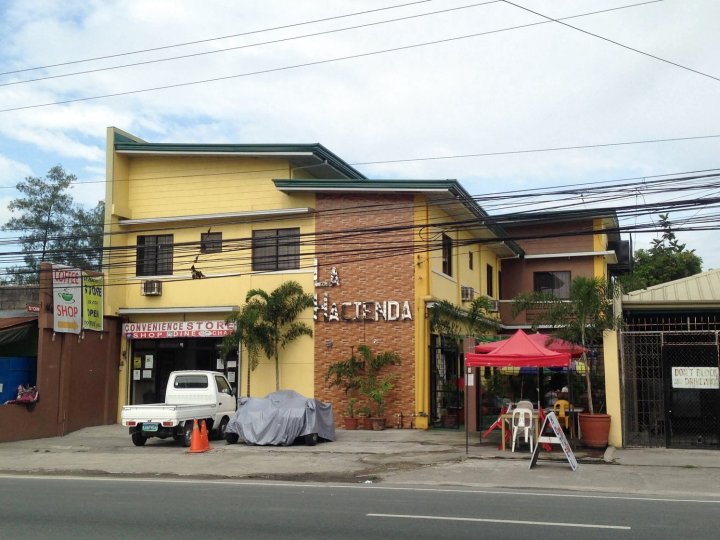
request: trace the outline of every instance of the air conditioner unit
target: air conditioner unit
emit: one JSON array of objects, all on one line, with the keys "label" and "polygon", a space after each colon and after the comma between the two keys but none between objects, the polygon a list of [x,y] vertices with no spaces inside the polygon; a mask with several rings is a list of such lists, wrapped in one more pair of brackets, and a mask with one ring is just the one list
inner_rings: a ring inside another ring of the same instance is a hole
[{"label": "air conditioner unit", "polygon": [[140,293],[145,296],[158,296],[162,295],[162,281],[143,281],[141,284],[142,288]]},{"label": "air conditioner unit", "polygon": [[499,301],[496,299],[488,298],[490,305],[490,311],[493,312],[498,312],[499,310]]},{"label": "air conditioner unit", "polygon": [[473,287],[465,286],[461,286],[461,300],[464,302],[471,302],[474,298],[475,292]]}]

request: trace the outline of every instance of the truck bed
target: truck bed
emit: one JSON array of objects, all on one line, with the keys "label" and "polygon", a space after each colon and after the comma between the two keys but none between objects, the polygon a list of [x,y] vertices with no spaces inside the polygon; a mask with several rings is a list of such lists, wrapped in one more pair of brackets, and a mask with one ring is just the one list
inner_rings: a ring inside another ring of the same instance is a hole
[{"label": "truck bed", "polygon": [[211,404],[157,404],[135,405],[123,406],[121,414],[121,420],[124,426],[127,421],[133,421],[139,423],[144,423],[148,422],[157,423],[171,421],[175,424],[194,419],[212,418],[217,412],[218,406],[212,402]]}]

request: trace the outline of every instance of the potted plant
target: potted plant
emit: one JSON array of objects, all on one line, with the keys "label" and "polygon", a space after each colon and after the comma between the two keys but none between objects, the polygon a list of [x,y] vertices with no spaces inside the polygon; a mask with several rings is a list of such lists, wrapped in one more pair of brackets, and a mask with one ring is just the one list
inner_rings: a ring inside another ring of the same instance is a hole
[{"label": "potted plant", "polygon": [[385,410],[385,401],[387,396],[394,387],[395,374],[389,374],[381,378],[376,375],[370,375],[367,379],[362,389],[363,393],[375,404],[375,416],[371,418],[372,430],[384,430],[386,425]]},{"label": "potted plant", "polygon": [[538,292],[522,294],[514,299],[513,310],[513,317],[526,310],[539,308],[533,321],[533,329],[543,324],[553,328],[553,334],[560,338],[583,345],[582,361],[585,365],[585,379],[587,394],[588,411],[579,415],[582,438],[585,445],[592,447],[607,447],[611,416],[595,411],[593,399],[593,380],[597,377],[593,372],[593,365],[588,359],[587,352],[590,346],[602,342],[603,331],[618,327],[618,321],[613,316],[611,292],[605,280],[599,278],[577,277],[571,281],[568,298],[560,298],[551,294]]},{"label": "potted plant", "polygon": [[385,374],[380,373],[388,366],[400,364],[401,360],[398,353],[390,351],[383,352],[375,355],[367,345],[361,345],[358,349],[364,360],[365,368],[365,373],[360,383],[360,392],[367,397],[369,402],[375,405],[375,415],[372,419],[372,428],[378,430],[384,429],[386,421],[385,415],[386,399],[388,395],[393,389],[397,374],[393,373]]},{"label": "potted plant", "polygon": [[331,386],[340,387],[348,397],[348,405],[347,414],[344,419],[345,429],[356,429],[358,424],[358,419],[355,417],[354,410],[357,399],[354,395],[360,389],[365,371],[365,363],[353,353],[347,359],[336,362],[328,366],[325,379]]},{"label": "potted plant", "polygon": [[357,429],[358,425],[358,418],[354,414],[354,408],[358,398],[350,397],[348,403],[348,414],[344,418],[344,425],[345,429],[352,430]]},{"label": "potted plant", "polygon": [[360,429],[367,430],[372,429],[372,423],[371,419],[372,415],[372,410],[370,406],[366,404],[360,407],[359,420],[359,425]]}]

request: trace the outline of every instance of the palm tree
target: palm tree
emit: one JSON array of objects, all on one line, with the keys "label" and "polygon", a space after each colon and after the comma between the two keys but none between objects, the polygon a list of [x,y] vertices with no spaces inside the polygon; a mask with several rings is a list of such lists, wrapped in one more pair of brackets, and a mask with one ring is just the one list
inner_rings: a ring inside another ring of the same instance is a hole
[{"label": "palm tree", "polygon": [[257,367],[259,360],[259,352],[261,348],[255,331],[260,315],[256,305],[252,304],[246,304],[241,309],[233,311],[226,321],[234,324],[234,332],[223,339],[223,356],[226,357],[229,352],[238,348],[243,345],[248,358],[247,365],[247,390],[246,395],[250,396],[250,373]]},{"label": "palm tree", "polygon": [[583,349],[582,358],[586,366],[585,374],[588,397],[588,409],[590,414],[595,414],[592,396],[591,367],[588,361],[586,352],[589,345],[601,342],[604,330],[617,328],[617,322],[613,315],[612,300],[607,282],[600,278],[576,277],[571,283],[568,299],[562,299],[552,294],[537,292],[520,294],[513,300],[513,317],[528,309],[539,309],[533,321],[533,330],[542,325],[551,326],[554,336],[582,345]]},{"label": "palm tree", "polygon": [[487,297],[482,296],[474,299],[467,309],[446,300],[437,301],[429,310],[429,321],[431,329],[439,335],[449,337],[458,343],[464,335],[479,335],[493,330],[497,330],[499,326],[497,321],[490,316],[491,304]]},{"label": "palm tree", "polygon": [[258,314],[252,331],[252,343],[263,350],[267,357],[275,359],[276,385],[276,391],[280,388],[279,355],[281,349],[302,335],[313,336],[312,329],[304,323],[296,320],[303,310],[313,306],[314,300],[312,295],[304,293],[302,286],[294,281],[286,281],[269,294],[261,289],[251,289],[246,296],[247,310]]}]

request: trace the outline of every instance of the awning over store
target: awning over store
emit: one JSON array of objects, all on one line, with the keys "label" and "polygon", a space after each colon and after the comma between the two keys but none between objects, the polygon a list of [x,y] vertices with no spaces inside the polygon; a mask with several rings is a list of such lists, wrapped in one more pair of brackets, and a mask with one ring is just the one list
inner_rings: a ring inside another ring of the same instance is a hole
[{"label": "awning over store", "polygon": [[37,327],[37,316],[32,316],[28,317],[20,317],[0,318],[0,345],[9,344],[26,339],[32,331],[36,331]]},{"label": "awning over store", "polygon": [[[582,356],[583,352],[583,346],[545,334],[537,333],[527,334],[528,339],[545,348],[553,352],[570,353],[572,358],[578,358]],[[491,352],[508,341],[507,339],[492,342],[482,343],[475,346],[475,353],[479,353],[483,354]]]},{"label": "awning over store", "polygon": [[465,357],[466,367],[568,367],[571,361],[571,355],[567,352],[554,352],[535,342],[523,330],[518,330],[512,337],[504,341],[495,349],[487,354],[467,353]]}]

